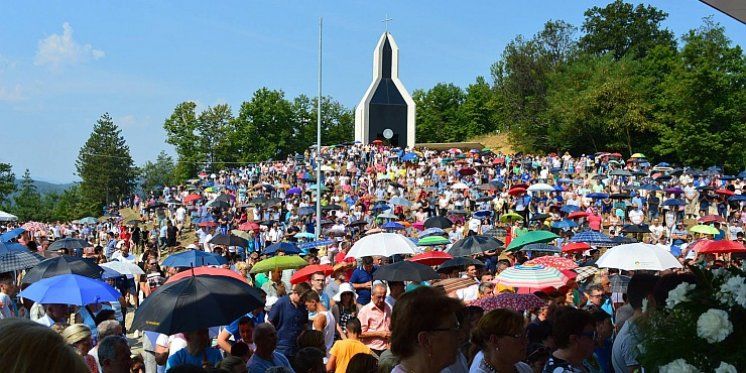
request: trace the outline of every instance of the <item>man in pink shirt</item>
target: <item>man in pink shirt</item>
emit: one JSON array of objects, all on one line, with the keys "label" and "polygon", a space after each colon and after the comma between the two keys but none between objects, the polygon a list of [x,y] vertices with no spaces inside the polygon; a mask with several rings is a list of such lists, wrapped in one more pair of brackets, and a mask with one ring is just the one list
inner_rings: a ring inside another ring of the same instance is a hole
[{"label": "man in pink shirt", "polygon": [[603,220],[601,216],[598,212],[596,207],[592,207],[590,212],[587,218],[589,226],[590,229],[596,231],[601,231],[602,229],[602,220]]},{"label": "man in pink shirt", "polygon": [[359,312],[358,317],[361,323],[362,331],[360,338],[362,342],[379,356],[385,350],[389,348],[391,334],[390,329],[391,315],[392,309],[385,301],[387,293],[387,289],[385,285],[381,283],[377,283],[373,287],[372,291],[371,302],[364,306]]}]

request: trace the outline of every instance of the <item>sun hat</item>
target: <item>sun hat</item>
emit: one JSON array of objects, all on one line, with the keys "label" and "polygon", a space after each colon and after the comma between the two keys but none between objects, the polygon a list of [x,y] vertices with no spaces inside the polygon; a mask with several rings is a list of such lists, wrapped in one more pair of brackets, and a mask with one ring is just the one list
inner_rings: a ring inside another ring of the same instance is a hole
[{"label": "sun hat", "polygon": [[91,331],[89,327],[84,324],[73,324],[64,329],[61,335],[65,340],[66,344],[72,345],[81,341],[87,338],[91,337]]},{"label": "sun hat", "polygon": [[339,287],[338,292],[333,296],[333,300],[336,302],[341,302],[341,297],[343,293],[351,292],[352,293],[355,300],[357,299],[357,295],[351,283],[343,283],[339,285]]}]

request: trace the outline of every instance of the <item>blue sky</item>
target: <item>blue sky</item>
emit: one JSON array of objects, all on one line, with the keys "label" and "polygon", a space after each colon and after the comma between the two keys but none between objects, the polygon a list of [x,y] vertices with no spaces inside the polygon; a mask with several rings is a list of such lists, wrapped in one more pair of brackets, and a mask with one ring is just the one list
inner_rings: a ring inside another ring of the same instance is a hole
[{"label": "blue sky", "polygon": [[[11,162],[18,177],[28,167],[34,178],[54,182],[76,181],[74,161],[99,115],[108,111],[121,128],[138,166],[165,150],[173,155],[173,149],[166,143],[162,123],[178,103],[193,99],[202,107],[228,102],[235,110],[261,86],[284,90],[290,98],[302,93],[315,96],[316,84],[318,16],[324,16],[324,92],[351,108],[357,103],[371,79],[373,46],[385,27],[381,21],[387,13],[393,20],[389,27],[400,48],[400,76],[409,90],[428,88],[439,82],[451,82],[464,87],[478,75],[489,76],[489,66],[497,60],[506,43],[518,35],[534,35],[548,19],[561,19],[580,26],[585,9],[609,2],[544,0],[502,1],[219,1],[38,2],[12,2],[0,0],[0,162]],[[710,15],[724,26],[729,37],[743,47],[746,43],[746,26],[695,0],[648,2],[670,14],[666,24],[677,36],[700,25],[702,17]]]}]

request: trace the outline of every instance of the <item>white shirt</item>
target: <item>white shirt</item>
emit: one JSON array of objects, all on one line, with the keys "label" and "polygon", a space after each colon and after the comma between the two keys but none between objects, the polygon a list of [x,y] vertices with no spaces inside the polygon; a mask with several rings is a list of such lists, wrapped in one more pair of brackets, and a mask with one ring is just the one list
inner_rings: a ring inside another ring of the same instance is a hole
[{"label": "white shirt", "polygon": [[477,300],[479,295],[478,291],[479,283],[467,287],[456,290],[456,296],[463,301],[467,303]]}]

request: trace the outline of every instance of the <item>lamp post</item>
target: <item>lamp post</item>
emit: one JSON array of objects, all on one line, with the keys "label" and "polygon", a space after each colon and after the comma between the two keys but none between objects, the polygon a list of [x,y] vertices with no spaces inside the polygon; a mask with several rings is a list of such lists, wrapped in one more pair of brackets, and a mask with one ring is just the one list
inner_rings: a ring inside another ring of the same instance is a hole
[{"label": "lamp post", "polygon": [[317,141],[316,164],[316,226],[315,233],[317,241],[321,236],[321,206],[320,202],[321,196],[321,120],[322,81],[322,39],[323,17],[319,17],[319,21],[318,70],[318,87],[317,110]]}]

